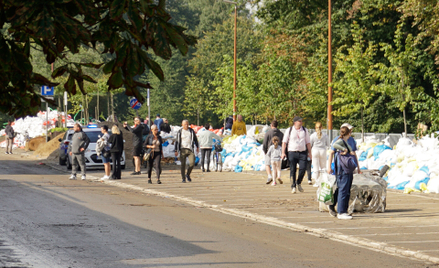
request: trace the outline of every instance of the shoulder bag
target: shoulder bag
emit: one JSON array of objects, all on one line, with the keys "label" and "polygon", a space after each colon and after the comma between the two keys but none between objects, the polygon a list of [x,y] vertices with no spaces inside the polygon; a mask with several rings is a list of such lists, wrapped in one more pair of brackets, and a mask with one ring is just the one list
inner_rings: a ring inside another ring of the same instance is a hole
[{"label": "shoulder bag", "polygon": [[350,151],[348,146],[344,140],[342,140],[344,144],[348,151],[349,152],[345,155],[341,155],[343,154],[339,153],[339,159],[341,168],[343,169],[345,173],[352,174],[354,171],[358,166],[356,162],[356,158],[355,156],[350,154],[351,151]]}]

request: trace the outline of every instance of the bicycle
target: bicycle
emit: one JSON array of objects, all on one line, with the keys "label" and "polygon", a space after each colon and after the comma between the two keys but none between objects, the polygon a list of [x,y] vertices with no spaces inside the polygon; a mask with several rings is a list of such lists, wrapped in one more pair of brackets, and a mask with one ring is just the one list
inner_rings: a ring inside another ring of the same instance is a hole
[{"label": "bicycle", "polygon": [[214,151],[213,160],[216,173],[217,171],[222,172],[222,157],[221,153],[223,149],[220,141],[216,141],[214,145]]}]

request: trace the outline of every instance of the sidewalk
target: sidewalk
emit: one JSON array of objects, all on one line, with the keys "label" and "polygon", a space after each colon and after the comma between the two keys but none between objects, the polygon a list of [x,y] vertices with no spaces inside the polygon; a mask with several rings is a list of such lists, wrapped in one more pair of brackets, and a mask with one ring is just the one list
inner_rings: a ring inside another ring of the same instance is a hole
[{"label": "sidewalk", "polygon": [[[274,186],[266,185],[265,172],[253,173],[214,172],[208,173],[203,173],[197,168],[193,171],[191,183],[181,183],[180,170],[164,170],[161,179],[162,185],[155,184],[155,175],[153,171],[153,184],[147,184],[146,173],[139,176],[130,176],[131,170],[124,171],[120,181],[106,181],[108,184],[162,197],[175,199],[199,207],[206,208],[247,219],[253,220],[276,226],[336,240],[395,255],[404,256],[423,260],[429,263],[439,264],[439,195],[433,194],[413,194],[409,195],[394,191],[388,191],[386,212],[373,214],[355,213],[353,220],[343,221],[336,218],[330,217],[328,213],[319,212],[316,197],[316,189],[305,181],[302,185],[306,192],[292,194],[288,177],[289,171],[282,171],[282,177],[285,184]],[[96,179],[102,176],[103,171],[88,172],[88,179]],[[49,165],[61,171],[66,169],[52,162]]]}]

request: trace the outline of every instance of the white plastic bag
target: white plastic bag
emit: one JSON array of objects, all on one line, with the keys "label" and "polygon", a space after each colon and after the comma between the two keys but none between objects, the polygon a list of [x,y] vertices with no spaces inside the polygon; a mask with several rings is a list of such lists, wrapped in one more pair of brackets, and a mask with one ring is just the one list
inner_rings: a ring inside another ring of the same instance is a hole
[{"label": "white plastic bag", "polygon": [[335,185],[336,179],[335,175],[331,175],[326,173],[327,172],[321,172],[320,177],[320,184],[317,192],[318,200],[318,201],[323,203],[327,205],[333,205],[334,203],[334,196],[333,194],[336,186]]}]

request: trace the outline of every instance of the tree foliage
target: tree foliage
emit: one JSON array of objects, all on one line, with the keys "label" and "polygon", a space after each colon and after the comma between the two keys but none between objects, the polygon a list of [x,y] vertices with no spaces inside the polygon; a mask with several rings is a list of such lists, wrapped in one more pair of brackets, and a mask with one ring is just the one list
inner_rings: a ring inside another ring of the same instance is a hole
[{"label": "tree foliage", "polygon": [[195,44],[195,37],[185,34],[185,28],[168,22],[171,18],[166,9],[166,0],[160,0],[157,4],[152,0],[115,0],[111,1],[95,0],[81,0],[25,1],[11,0],[2,2],[0,18],[0,28],[2,32],[0,36],[0,90],[3,97],[0,101],[0,110],[18,116],[34,113],[39,108],[40,98],[35,85],[57,85],[41,74],[34,72],[30,59],[31,46],[42,50],[45,56],[45,60],[49,65],[59,59],[65,60],[65,64],[57,66],[52,75],[52,79],[68,74],[68,78],[64,85],[65,90],[71,94],[76,95],[76,85],[84,95],[84,82],[97,82],[83,71],[87,68],[100,68],[103,64],[76,62],[68,58],[68,54],[78,54],[82,46],[98,50],[100,54],[108,55],[109,60],[103,67],[103,72],[110,75],[107,84],[109,90],[125,87],[125,95],[137,97],[142,103],[145,98],[139,92],[138,87],[146,87],[136,78],[149,69],[161,80],[165,79],[160,65],[150,57],[152,53],[163,59],[170,59],[173,53],[172,46],[183,55],[187,54],[190,46]]}]

